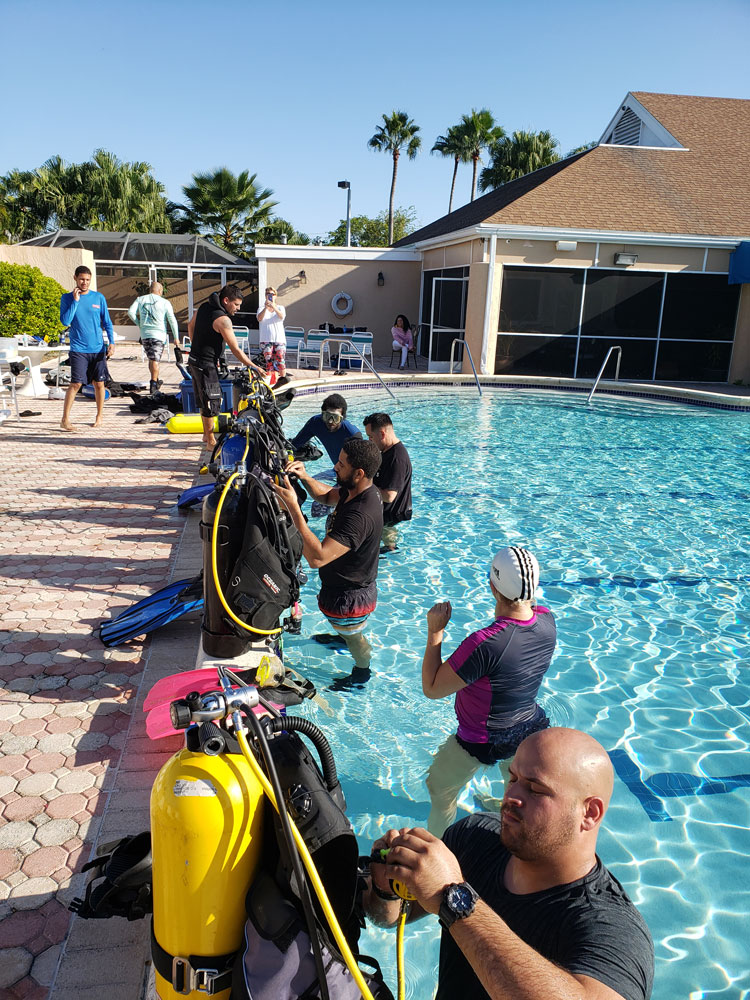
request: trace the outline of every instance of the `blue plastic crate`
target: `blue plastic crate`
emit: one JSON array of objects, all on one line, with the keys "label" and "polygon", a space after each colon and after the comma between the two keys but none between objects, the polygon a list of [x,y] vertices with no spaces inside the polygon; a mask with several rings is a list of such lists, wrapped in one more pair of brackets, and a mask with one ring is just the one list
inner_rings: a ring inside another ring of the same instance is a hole
[{"label": "blue plastic crate", "polygon": [[[198,412],[198,408],[195,397],[192,380],[182,380],[180,387],[180,394],[184,413],[194,413]],[[233,382],[230,380],[221,380],[220,385],[222,392],[222,412],[232,413],[232,390]]]}]

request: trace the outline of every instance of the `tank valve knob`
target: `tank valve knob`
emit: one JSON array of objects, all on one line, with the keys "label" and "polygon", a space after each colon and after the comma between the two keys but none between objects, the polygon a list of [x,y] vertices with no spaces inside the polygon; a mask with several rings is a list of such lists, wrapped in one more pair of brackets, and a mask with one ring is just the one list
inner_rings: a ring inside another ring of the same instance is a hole
[{"label": "tank valve knob", "polygon": [[187,699],[180,699],[170,703],[170,717],[173,728],[177,730],[187,729],[191,724],[192,720],[192,709]]}]

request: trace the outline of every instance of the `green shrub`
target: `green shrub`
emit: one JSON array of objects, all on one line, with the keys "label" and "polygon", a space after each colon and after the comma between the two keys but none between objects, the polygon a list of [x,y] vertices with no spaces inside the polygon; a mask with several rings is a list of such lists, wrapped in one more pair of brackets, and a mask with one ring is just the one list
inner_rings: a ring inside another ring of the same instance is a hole
[{"label": "green shrub", "polygon": [[40,269],[32,266],[0,262],[0,337],[11,337],[25,334],[30,336],[45,337],[51,343],[57,342],[64,328],[59,318],[60,299],[65,290],[57,281],[43,274]]}]

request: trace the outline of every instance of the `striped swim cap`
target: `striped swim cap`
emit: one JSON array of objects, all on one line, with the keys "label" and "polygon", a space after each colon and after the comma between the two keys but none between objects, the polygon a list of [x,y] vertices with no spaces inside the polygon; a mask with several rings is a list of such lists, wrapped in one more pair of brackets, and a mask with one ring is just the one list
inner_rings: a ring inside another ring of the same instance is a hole
[{"label": "striped swim cap", "polygon": [[509,600],[532,600],[538,587],[539,577],[539,568],[537,560],[529,550],[519,547],[504,547],[496,554],[492,562],[490,573],[490,580],[496,590]]}]

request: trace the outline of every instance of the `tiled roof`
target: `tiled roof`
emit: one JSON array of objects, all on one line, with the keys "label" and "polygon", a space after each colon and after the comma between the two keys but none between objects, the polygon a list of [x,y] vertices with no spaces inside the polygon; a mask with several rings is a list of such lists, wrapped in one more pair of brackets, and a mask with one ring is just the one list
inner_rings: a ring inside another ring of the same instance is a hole
[{"label": "tiled roof", "polygon": [[599,146],[511,182],[419,230],[397,243],[401,246],[468,228],[480,223],[614,231],[705,235],[722,237],[750,236],[750,100],[694,97],[633,92],[633,96],[686,148],[679,149],[626,146]]}]

